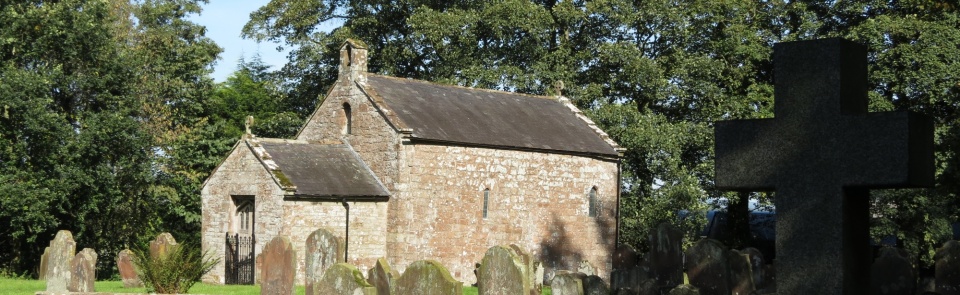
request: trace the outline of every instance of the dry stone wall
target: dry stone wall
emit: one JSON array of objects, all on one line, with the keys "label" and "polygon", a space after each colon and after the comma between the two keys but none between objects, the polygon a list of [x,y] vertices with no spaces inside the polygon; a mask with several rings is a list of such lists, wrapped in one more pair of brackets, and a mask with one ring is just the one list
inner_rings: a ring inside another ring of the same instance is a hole
[{"label": "dry stone wall", "polygon": [[[434,259],[444,261],[454,278],[469,284],[476,281],[473,271],[487,249],[494,245],[514,243],[530,251],[543,264],[548,276],[557,269],[575,269],[584,259],[596,266],[601,277],[608,278],[612,265],[611,257],[615,246],[617,174],[617,163],[612,160],[602,160],[579,156],[484,148],[407,144],[401,157],[401,185],[393,193],[388,231],[387,252],[391,265],[404,266],[420,259]],[[588,192],[594,187],[598,188],[599,210],[597,218],[589,216]],[[483,217],[483,192],[486,188],[490,190],[487,206],[487,218]]]},{"label": "dry stone wall", "polygon": [[256,238],[255,253],[261,253],[264,244],[275,237],[280,231],[283,212],[283,192],[244,141],[241,141],[222,164],[217,169],[217,173],[212,173],[202,190],[202,211],[204,212],[202,222],[202,249],[221,259],[213,269],[203,277],[203,282],[224,283],[225,233],[237,231],[232,221],[236,211],[234,196],[255,196],[254,202],[256,214],[254,228],[254,233]]}]

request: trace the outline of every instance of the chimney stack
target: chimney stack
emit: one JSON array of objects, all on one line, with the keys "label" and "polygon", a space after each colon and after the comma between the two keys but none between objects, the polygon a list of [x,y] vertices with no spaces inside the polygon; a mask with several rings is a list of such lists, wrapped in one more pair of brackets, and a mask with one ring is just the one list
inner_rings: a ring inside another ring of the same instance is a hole
[{"label": "chimney stack", "polygon": [[340,52],[340,62],[339,73],[340,79],[347,79],[358,83],[365,84],[366,80],[367,66],[367,46],[362,42],[348,38],[341,47]]}]

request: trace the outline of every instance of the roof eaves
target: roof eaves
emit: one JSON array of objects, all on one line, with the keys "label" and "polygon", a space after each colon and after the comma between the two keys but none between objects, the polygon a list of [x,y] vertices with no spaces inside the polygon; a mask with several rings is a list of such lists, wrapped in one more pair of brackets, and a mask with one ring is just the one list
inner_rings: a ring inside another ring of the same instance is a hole
[{"label": "roof eaves", "polygon": [[[252,137],[244,141],[249,149],[253,152],[254,156],[260,161],[263,166],[269,173],[271,177],[278,186],[287,193],[292,192],[296,192],[297,188],[295,184],[283,173],[281,168],[272,158],[260,143],[260,140],[254,137]],[[267,142],[284,143],[305,143],[304,141],[280,139],[263,139]]]},{"label": "roof eaves", "polygon": [[615,160],[620,158],[620,152],[618,149],[616,154],[612,154],[583,151],[576,151],[556,149],[539,148],[531,147],[524,147],[503,145],[491,144],[486,144],[466,142],[443,140],[427,138],[411,137],[412,141],[430,144],[445,145],[471,147],[523,151],[570,155],[589,157],[599,159],[610,159]]},{"label": "roof eaves", "polygon": [[622,147],[617,143],[605,132],[597,126],[597,124],[588,117],[567,98],[563,96],[558,97],[558,101],[569,109],[574,113],[576,117],[580,119],[586,123],[590,129],[594,131],[597,135],[614,149],[618,154],[618,156],[622,156],[626,149]]}]

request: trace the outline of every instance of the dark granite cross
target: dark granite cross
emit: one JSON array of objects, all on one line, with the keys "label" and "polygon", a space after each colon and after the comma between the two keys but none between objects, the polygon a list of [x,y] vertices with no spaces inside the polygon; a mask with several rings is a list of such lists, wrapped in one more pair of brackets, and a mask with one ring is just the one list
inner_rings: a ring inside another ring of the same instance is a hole
[{"label": "dark granite cross", "polygon": [[931,186],[933,182],[933,122],[929,118],[910,112],[867,113],[866,50],[861,45],[839,39],[778,43],[774,48],[775,100],[775,118],[716,122],[716,186],[721,189],[747,191],[775,191],[776,222],[777,286],[778,294],[862,294],[869,289],[869,266],[872,260],[869,239],[869,214],[868,189]]}]

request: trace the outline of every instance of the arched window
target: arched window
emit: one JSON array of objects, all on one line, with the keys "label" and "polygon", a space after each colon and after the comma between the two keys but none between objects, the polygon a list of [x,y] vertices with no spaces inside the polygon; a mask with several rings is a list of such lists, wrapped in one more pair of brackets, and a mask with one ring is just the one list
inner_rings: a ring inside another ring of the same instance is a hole
[{"label": "arched window", "polygon": [[248,196],[242,196],[240,197],[235,197],[234,201],[237,209],[234,217],[235,227],[237,233],[248,236],[253,234],[254,222],[255,222],[254,211],[255,207],[253,198]]},{"label": "arched window", "polygon": [[348,103],[344,103],[343,106],[343,125],[342,134],[346,135],[351,134],[352,134],[352,112],[351,107]]},{"label": "arched window", "polygon": [[589,204],[588,213],[589,217],[594,217],[598,216],[599,206],[597,195],[597,189],[596,187],[592,187],[589,192],[588,195],[588,200]]},{"label": "arched window", "polygon": [[490,191],[488,188],[483,190],[483,201],[482,216],[483,218],[487,218],[488,214],[488,206]]}]

